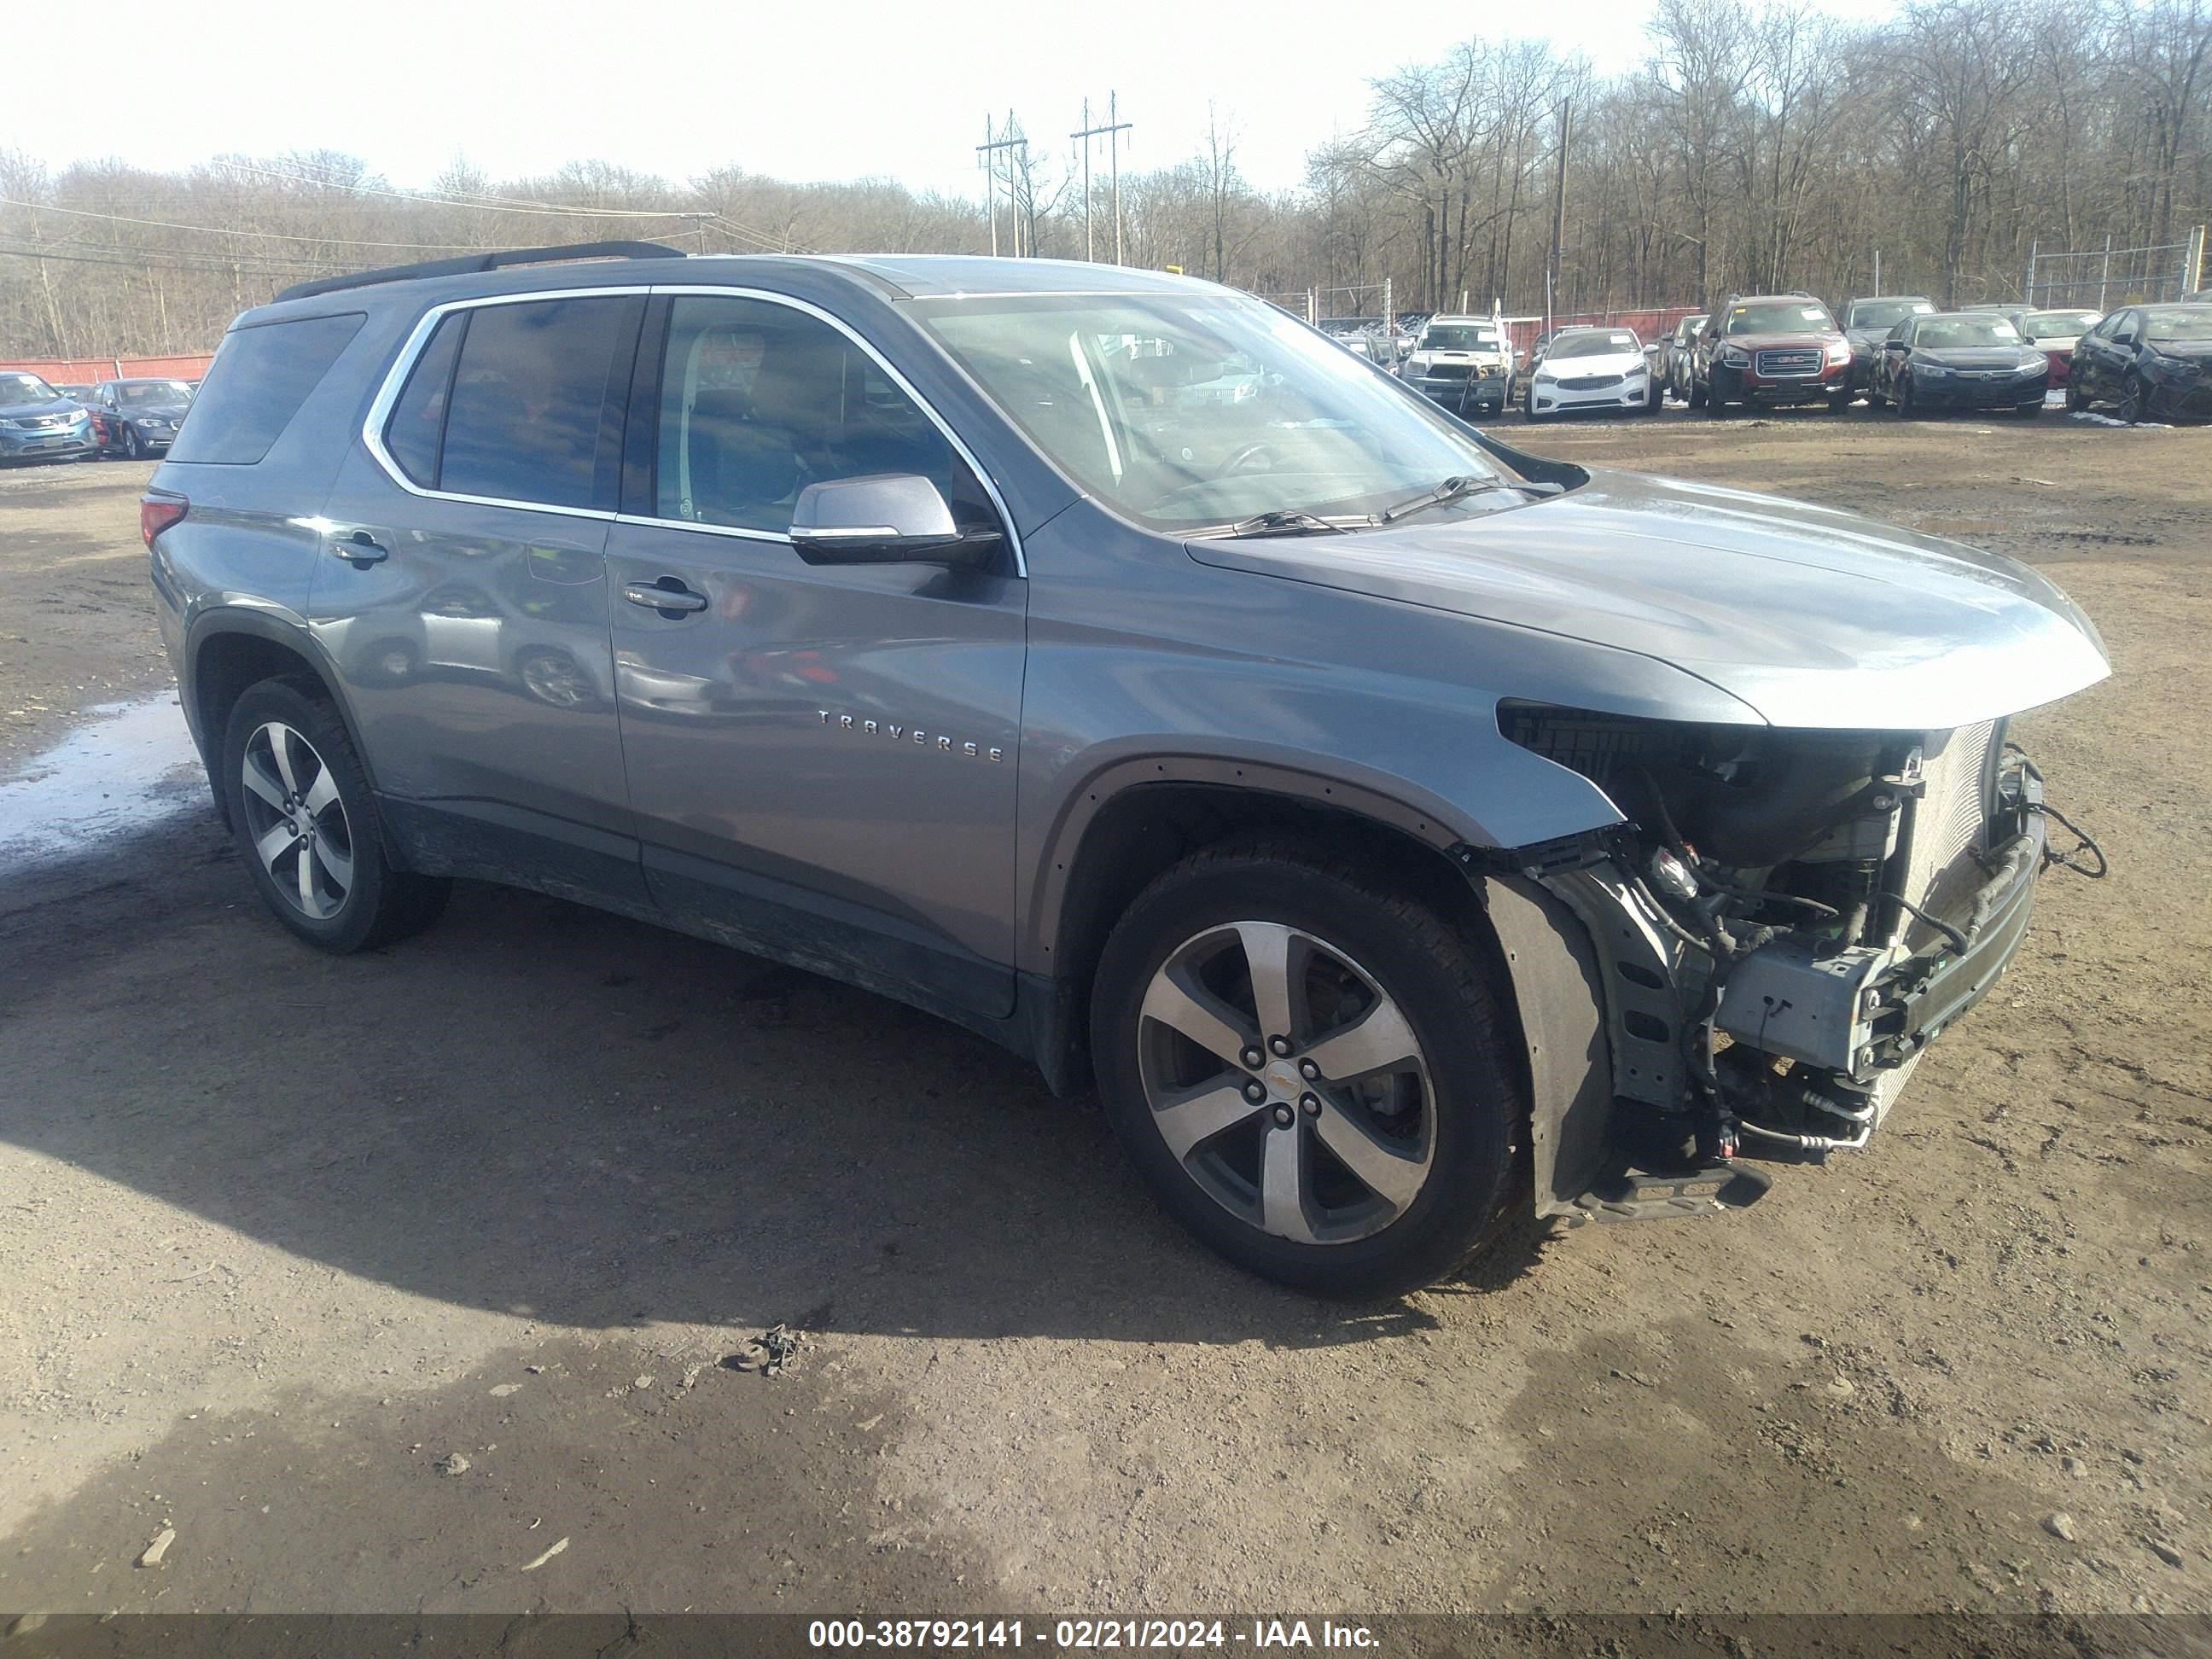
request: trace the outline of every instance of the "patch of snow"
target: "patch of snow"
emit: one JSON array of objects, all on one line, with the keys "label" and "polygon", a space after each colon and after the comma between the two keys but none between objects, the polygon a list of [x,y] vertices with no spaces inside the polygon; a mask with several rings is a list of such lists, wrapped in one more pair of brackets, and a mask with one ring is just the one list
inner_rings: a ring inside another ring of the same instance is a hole
[{"label": "patch of snow", "polygon": [[204,774],[174,693],[167,692],[138,702],[100,705],[89,711],[96,720],[15,769],[0,784],[0,871],[14,873],[36,865],[82,855],[105,841],[149,826],[205,799]]}]

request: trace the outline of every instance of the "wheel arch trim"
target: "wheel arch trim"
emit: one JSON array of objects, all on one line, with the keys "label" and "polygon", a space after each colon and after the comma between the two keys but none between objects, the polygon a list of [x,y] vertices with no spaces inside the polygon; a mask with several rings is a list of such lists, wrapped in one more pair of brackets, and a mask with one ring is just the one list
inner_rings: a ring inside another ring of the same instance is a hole
[{"label": "wheel arch trim", "polygon": [[313,633],[291,615],[247,605],[222,605],[202,610],[187,626],[179,687],[180,702],[215,788],[219,810],[228,823],[228,800],[219,776],[222,732],[204,730],[204,690],[200,666],[207,649],[222,637],[253,637],[288,650],[314,672],[333,702],[371,790],[377,788],[374,763],[364,744],[358,721],[345,694],[343,679]]}]

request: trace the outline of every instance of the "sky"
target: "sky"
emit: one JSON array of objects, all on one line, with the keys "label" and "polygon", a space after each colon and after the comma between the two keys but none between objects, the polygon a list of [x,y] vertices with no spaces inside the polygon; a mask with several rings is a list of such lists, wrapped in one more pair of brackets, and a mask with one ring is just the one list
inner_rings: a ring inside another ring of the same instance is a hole
[{"label": "sky", "polygon": [[[1614,74],[1641,61],[1650,0],[1549,0],[1534,14],[1491,1],[1395,0],[1389,6],[1319,8],[1237,0],[1123,0],[1084,7],[1021,0],[957,0],[950,7],[842,0],[658,0],[634,5],[492,0],[197,1],[105,10],[94,29],[74,4],[10,8],[0,143],[54,167],[102,156],[170,171],[226,154],[331,149],[356,155],[401,188],[422,188],[460,155],[498,179],[550,172],[568,160],[601,159],[680,182],[719,165],[803,181],[890,176],[917,188],[981,198],[976,153],[987,118],[1015,108],[1032,143],[1070,157],[1086,95],[1097,122],[1116,92],[1129,168],[1164,167],[1199,153],[1211,103],[1237,133],[1237,165],[1263,191],[1297,185],[1309,149],[1362,125],[1370,81],[1479,31],[1547,35]],[[1860,17],[1887,9],[1887,0],[1828,0],[1832,10]],[[115,109],[92,88],[115,87],[118,48],[128,46]]]}]

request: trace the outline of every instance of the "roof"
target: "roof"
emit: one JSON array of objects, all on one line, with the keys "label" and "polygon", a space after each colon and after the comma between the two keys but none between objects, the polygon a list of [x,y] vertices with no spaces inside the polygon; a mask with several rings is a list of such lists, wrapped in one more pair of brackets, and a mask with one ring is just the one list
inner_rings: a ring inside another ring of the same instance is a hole
[{"label": "roof", "polygon": [[[1134,268],[1078,261],[960,255],[823,255],[819,262],[867,272],[914,298],[1030,293],[1170,293],[1216,286],[1201,279]],[[713,264],[713,256],[697,264]]]}]

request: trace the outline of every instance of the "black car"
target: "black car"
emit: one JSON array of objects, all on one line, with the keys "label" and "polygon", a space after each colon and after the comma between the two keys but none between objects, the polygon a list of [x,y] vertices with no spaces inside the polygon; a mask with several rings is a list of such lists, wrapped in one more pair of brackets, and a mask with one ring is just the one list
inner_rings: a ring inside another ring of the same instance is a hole
[{"label": "black car", "polygon": [[2114,312],[2075,342],[2067,386],[2067,408],[2082,410],[2099,402],[2116,403],[2121,418],[2131,422],[2148,417],[2180,420],[2212,419],[2212,304],[2137,306]]},{"label": "black car", "polygon": [[191,387],[180,379],[117,379],[94,386],[88,403],[100,454],[143,459],[166,453],[192,398]]},{"label": "black car", "polygon": [[1662,337],[1653,370],[1655,379],[1664,392],[1686,402],[1694,339],[1708,319],[1705,313],[1694,313],[1682,318],[1668,335]]},{"label": "black car", "polygon": [[2025,417],[2040,413],[2049,383],[2049,365],[2045,355],[2031,347],[2008,319],[1986,313],[1954,312],[1911,315],[1896,325],[1884,342],[1869,389],[1869,400],[1876,409],[1893,402],[1899,414],[1908,417],[1940,410],[2015,410]]},{"label": "black car", "polygon": [[1847,301],[1839,320],[1852,352],[1850,386],[1855,392],[1867,390],[1872,383],[1874,360],[1889,333],[1907,317],[1933,313],[1936,308],[1931,301],[1922,295],[1856,297]]}]

